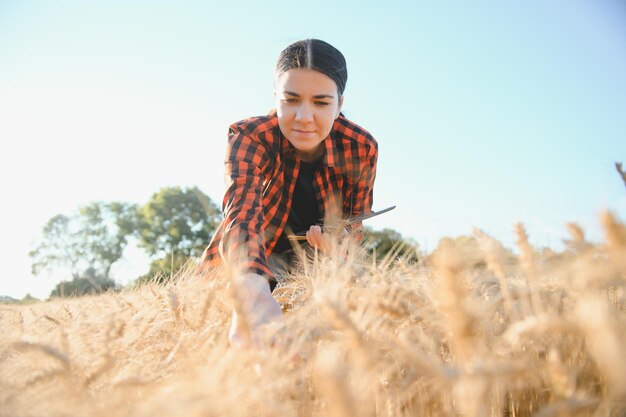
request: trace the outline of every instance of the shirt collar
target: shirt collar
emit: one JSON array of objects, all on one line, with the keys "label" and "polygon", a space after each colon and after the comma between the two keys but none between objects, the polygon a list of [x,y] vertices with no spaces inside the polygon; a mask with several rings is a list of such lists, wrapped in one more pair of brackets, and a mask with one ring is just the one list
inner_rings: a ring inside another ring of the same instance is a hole
[{"label": "shirt collar", "polygon": [[[324,147],[324,152],[321,157],[321,163],[329,167],[334,167],[338,162],[338,153],[336,145],[336,142],[333,137],[332,130],[331,133],[326,137],[322,143]],[[297,155],[296,149],[288,140],[279,129],[279,133],[283,141],[283,146],[286,147],[293,156]]]},{"label": "shirt collar", "polygon": [[322,157],[322,162],[329,167],[334,167],[338,160],[338,155],[336,143],[333,133],[334,133],[334,129],[332,129],[328,136],[324,139],[325,152]]}]

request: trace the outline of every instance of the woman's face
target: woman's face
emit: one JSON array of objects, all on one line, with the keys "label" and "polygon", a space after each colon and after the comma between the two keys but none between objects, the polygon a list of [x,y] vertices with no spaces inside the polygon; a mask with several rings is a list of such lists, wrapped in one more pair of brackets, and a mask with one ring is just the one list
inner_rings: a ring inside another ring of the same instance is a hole
[{"label": "woman's face", "polygon": [[323,152],[323,141],[328,135],[340,111],[343,99],[338,97],[337,85],[331,78],[315,70],[303,69],[292,69],[282,74],[276,79],[275,90],[276,107],[279,125],[282,133],[295,148],[300,158],[306,161],[315,161]]}]

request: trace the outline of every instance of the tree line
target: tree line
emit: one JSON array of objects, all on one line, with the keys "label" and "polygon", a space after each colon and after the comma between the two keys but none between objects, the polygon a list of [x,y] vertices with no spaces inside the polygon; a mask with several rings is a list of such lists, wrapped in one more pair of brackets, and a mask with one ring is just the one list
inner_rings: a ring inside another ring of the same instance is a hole
[{"label": "tree line", "polygon": [[[68,215],[58,214],[47,221],[30,254],[32,274],[38,275],[46,271],[63,270],[69,275],[52,290],[51,296],[65,296],[95,293],[118,288],[111,274],[112,266],[121,260],[130,241],[134,240],[150,259],[150,263],[145,274],[137,278],[134,282],[160,281],[173,275],[191,260],[198,258],[210,240],[222,217],[219,207],[205,194],[197,188],[165,187],[152,195],[144,205],[121,202],[93,202]],[[364,244],[368,252],[380,260],[392,251],[392,256],[404,256],[410,260],[417,260],[417,243],[404,238],[397,231],[390,229],[377,231],[365,227]]]}]

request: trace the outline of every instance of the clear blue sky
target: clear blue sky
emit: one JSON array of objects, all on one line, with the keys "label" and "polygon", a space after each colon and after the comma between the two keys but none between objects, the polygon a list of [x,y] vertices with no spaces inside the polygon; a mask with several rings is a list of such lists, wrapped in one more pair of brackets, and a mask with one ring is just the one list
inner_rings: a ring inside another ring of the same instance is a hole
[{"label": "clear blue sky", "polygon": [[[31,277],[27,254],[31,242],[49,218],[95,200],[143,202],[162,186],[198,186],[219,203],[223,193],[223,159],[227,127],[231,122],[272,109],[273,67],[279,52],[291,42],[311,36],[325,40],[339,48],[347,58],[349,74],[344,110],[347,116],[373,133],[381,145],[374,209],[396,204],[398,209],[368,223],[377,228],[392,227],[431,250],[442,236],[466,235],[476,225],[512,247],[514,222],[525,222],[534,244],[557,246],[566,233],[565,222],[578,221],[595,241],[602,237],[596,215],[606,206],[626,217],[626,190],[619,180],[612,163],[626,160],[626,7],[621,0],[485,1],[466,2],[344,2],[240,1],[210,2],[162,2],[11,1],[0,1],[0,117],[2,210],[0,220],[3,274],[0,280],[0,294],[47,296],[58,276]],[[121,283],[144,271],[143,259],[131,253],[115,274]]]}]

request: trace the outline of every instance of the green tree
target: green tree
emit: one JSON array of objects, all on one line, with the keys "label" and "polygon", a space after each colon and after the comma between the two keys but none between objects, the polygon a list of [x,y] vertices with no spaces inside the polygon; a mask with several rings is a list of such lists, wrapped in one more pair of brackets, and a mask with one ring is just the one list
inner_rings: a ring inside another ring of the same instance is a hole
[{"label": "green tree", "polygon": [[146,204],[139,208],[139,223],[138,234],[139,244],[153,260],[147,276],[141,277],[142,280],[156,275],[169,276],[173,274],[191,258],[199,257],[209,242],[218,225],[221,218],[220,210],[211,199],[196,187],[189,188],[167,187],[154,194]]},{"label": "green tree", "polygon": [[366,249],[370,254],[375,255],[378,262],[391,253],[393,254],[389,256],[404,257],[409,261],[414,262],[418,260],[419,247],[417,243],[410,239],[402,237],[400,233],[392,229],[386,228],[382,230],[375,230],[370,227],[364,227],[363,240]]},{"label": "green tree", "polygon": [[57,269],[67,270],[73,281],[85,278],[95,288],[109,286],[111,266],[120,259],[127,244],[132,225],[137,222],[137,211],[136,206],[117,202],[113,203],[95,202],[81,208],[75,213],[69,216],[63,215],[57,215],[50,219],[44,227],[34,249],[30,251],[29,255],[32,261],[31,267],[33,275],[39,275],[43,270],[51,271]]}]

